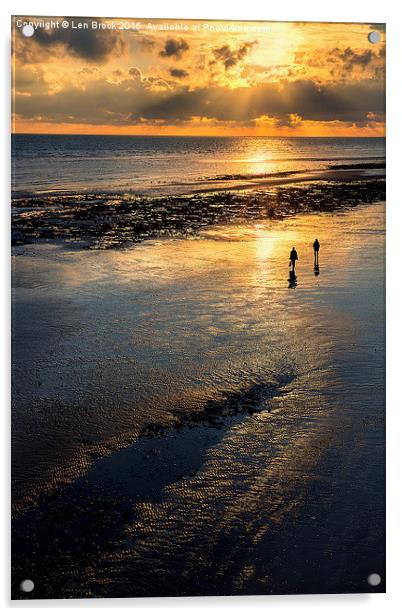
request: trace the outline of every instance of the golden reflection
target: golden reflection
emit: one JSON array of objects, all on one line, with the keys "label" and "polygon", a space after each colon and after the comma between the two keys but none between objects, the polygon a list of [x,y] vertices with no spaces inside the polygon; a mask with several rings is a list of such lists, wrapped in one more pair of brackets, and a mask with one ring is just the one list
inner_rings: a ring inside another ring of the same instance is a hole
[{"label": "golden reflection", "polygon": [[[15,266],[18,270],[20,287],[39,288],[57,284],[69,289],[104,288],[123,286],[129,289],[144,284],[157,286],[174,284],[181,280],[201,280],[206,288],[214,288],[218,280],[223,289],[236,282],[241,290],[240,299],[245,294],[255,299],[267,297],[267,290],[287,288],[289,283],[289,251],[295,246],[299,257],[296,270],[298,288],[308,289],[324,283],[338,286],[346,284],[345,276],[358,256],[355,239],[361,227],[365,228],[368,224],[377,224],[376,217],[371,223],[364,209],[348,213],[348,227],[345,233],[345,216],[329,214],[307,214],[284,220],[257,221],[253,223],[212,227],[200,233],[197,239],[162,240],[145,242],[124,250],[57,252],[52,245],[35,248],[35,257],[30,258],[30,249],[26,248],[24,257],[15,256]],[[313,242],[317,236],[320,242],[320,267],[314,268]]]},{"label": "golden reflection", "polygon": [[262,224],[255,224],[255,230],[256,256],[258,262],[266,262],[275,252],[276,245],[278,241],[278,235],[273,233],[269,228]]},{"label": "golden reflection", "polygon": [[302,236],[299,231],[295,229],[283,222],[274,222],[270,224],[257,223],[254,227],[253,240],[255,248],[255,267],[252,272],[253,286],[259,296],[264,289],[271,286],[279,287],[283,287],[283,276],[288,276],[288,271],[287,264],[289,260],[289,253],[292,246],[296,244],[302,246],[308,242],[307,238]]}]

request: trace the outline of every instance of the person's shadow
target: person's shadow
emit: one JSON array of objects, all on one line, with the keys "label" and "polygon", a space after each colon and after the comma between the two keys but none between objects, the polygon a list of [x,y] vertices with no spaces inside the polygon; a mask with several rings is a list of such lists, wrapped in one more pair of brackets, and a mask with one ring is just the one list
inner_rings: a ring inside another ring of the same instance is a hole
[{"label": "person's shadow", "polygon": [[319,276],[320,272],[320,269],[318,264],[317,263],[314,267],[314,274],[315,276]]},{"label": "person's shadow", "polygon": [[288,288],[295,288],[297,285],[297,277],[294,271],[290,271],[289,274],[289,278],[288,280],[289,284]]}]

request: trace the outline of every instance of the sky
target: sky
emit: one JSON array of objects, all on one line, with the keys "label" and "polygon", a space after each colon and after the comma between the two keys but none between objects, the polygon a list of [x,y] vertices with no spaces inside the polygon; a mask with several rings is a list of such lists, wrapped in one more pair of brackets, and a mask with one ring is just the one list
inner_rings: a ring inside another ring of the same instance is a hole
[{"label": "sky", "polygon": [[[12,124],[13,132],[34,133],[253,136],[333,136],[368,137],[385,135],[385,27],[379,24],[183,21],[56,17],[14,17],[13,21],[12,50]],[[26,22],[34,24],[35,32],[31,38],[23,37],[21,25]],[[381,39],[375,46],[368,41],[368,33],[373,30],[380,31]]]}]

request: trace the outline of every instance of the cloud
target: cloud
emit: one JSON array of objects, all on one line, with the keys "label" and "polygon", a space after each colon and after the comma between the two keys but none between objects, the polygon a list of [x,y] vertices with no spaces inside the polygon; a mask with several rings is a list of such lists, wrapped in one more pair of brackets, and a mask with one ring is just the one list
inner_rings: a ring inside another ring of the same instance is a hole
[{"label": "cloud", "polygon": [[159,97],[145,97],[139,104],[135,115],[140,115],[151,120],[165,120],[170,122],[184,119],[189,120],[194,116],[213,118],[222,121],[248,122],[265,115],[283,118],[293,115],[305,119],[327,121],[333,120],[358,121],[366,118],[367,112],[380,113],[384,110],[383,90],[371,81],[343,84],[332,84],[325,86],[310,80],[301,80],[282,84],[259,84],[253,87],[229,88],[215,86],[197,89],[184,88],[171,92],[165,92]]},{"label": "cloud", "polygon": [[169,70],[171,77],[179,78],[179,79],[187,77],[189,74],[186,70],[174,68],[173,68]]},{"label": "cloud", "polygon": [[176,60],[180,60],[185,52],[189,50],[189,45],[184,39],[180,39],[176,40],[172,38],[166,40],[164,47],[159,54],[162,57],[166,57],[175,58]]},{"label": "cloud", "polygon": [[299,67],[305,67],[328,70],[332,80],[334,77],[347,78],[350,73],[354,73],[355,77],[366,78],[370,76],[376,78],[381,78],[384,74],[385,64],[384,66],[385,46],[381,46],[376,50],[370,48],[362,49],[353,49],[349,46],[344,48],[336,47],[328,50],[320,49],[308,53],[303,51],[295,53],[294,60],[296,72],[300,73]]},{"label": "cloud", "polygon": [[43,76],[43,70],[38,66],[30,67],[20,66],[14,75],[14,84],[17,96],[20,92],[23,96],[28,96],[34,99],[44,93],[47,93],[48,88]]},{"label": "cloud", "polygon": [[[118,83],[112,83],[101,75],[87,83],[84,90],[77,85],[71,85],[49,96],[44,88],[40,87],[40,75],[36,73],[32,76],[32,96],[25,95],[29,90],[29,77],[25,74],[24,95],[16,94],[15,111],[21,118],[34,119],[39,116],[44,120],[56,122],[128,125],[146,121],[152,124],[165,124],[189,122],[195,117],[223,122],[234,122],[251,125],[259,118],[264,116],[275,119],[281,125],[294,126],[305,120],[329,122],[340,121],[355,123],[367,123],[369,118],[384,118],[384,91],[382,82],[370,79],[356,81],[321,84],[311,80],[276,83],[261,83],[251,87],[230,88],[217,85],[193,89],[188,85],[173,89],[164,81],[159,78],[141,80],[130,77]],[[16,84],[17,92],[23,89]]]},{"label": "cloud", "polygon": [[344,64],[345,68],[351,70],[355,66],[360,66],[364,68],[370,64],[373,60],[377,58],[377,55],[370,49],[365,50],[360,53],[351,49],[352,48],[348,47],[343,50],[340,50],[336,48],[332,51],[333,56],[340,59]]},{"label": "cloud", "polygon": [[133,67],[128,70],[129,74],[132,78],[133,80],[137,81],[141,81],[142,77],[141,72],[138,68],[134,67]]},{"label": "cloud", "polygon": [[[63,47],[65,53],[85,60],[89,62],[106,62],[111,56],[116,57],[123,55],[127,48],[127,44],[120,31],[112,30],[92,30],[89,18],[80,18],[80,22],[88,24],[88,28],[76,29],[71,28],[47,30],[37,28],[34,38],[22,40],[18,49],[17,57],[24,62],[37,63],[54,53],[54,47]],[[73,18],[65,18],[71,22]]]},{"label": "cloud", "polygon": [[288,114],[287,116],[279,117],[275,119],[275,126],[280,127],[284,127],[295,128],[301,125],[302,123],[302,118],[297,114]]},{"label": "cloud", "polygon": [[246,42],[242,44],[236,49],[232,48],[227,44],[213,50],[213,54],[216,61],[221,62],[224,66],[226,70],[230,69],[240,62],[248,53],[252,47],[256,44],[256,41],[252,42]]},{"label": "cloud", "polygon": [[379,30],[385,32],[386,28],[386,23],[372,23],[370,24],[369,25],[370,29]]}]

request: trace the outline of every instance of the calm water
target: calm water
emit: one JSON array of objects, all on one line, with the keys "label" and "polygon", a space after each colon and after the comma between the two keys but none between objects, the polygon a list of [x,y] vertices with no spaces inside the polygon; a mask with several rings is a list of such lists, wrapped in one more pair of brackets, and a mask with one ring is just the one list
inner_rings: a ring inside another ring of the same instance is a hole
[{"label": "calm water", "polygon": [[258,176],[269,177],[273,174],[326,168],[331,163],[341,164],[362,162],[376,162],[385,156],[385,138],[271,138],[157,137],[57,135],[13,135],[12,145],[14,194],[53,192],[90,192],[178,193],[197,188],[226,185],[234,176],[238,179]]}]

